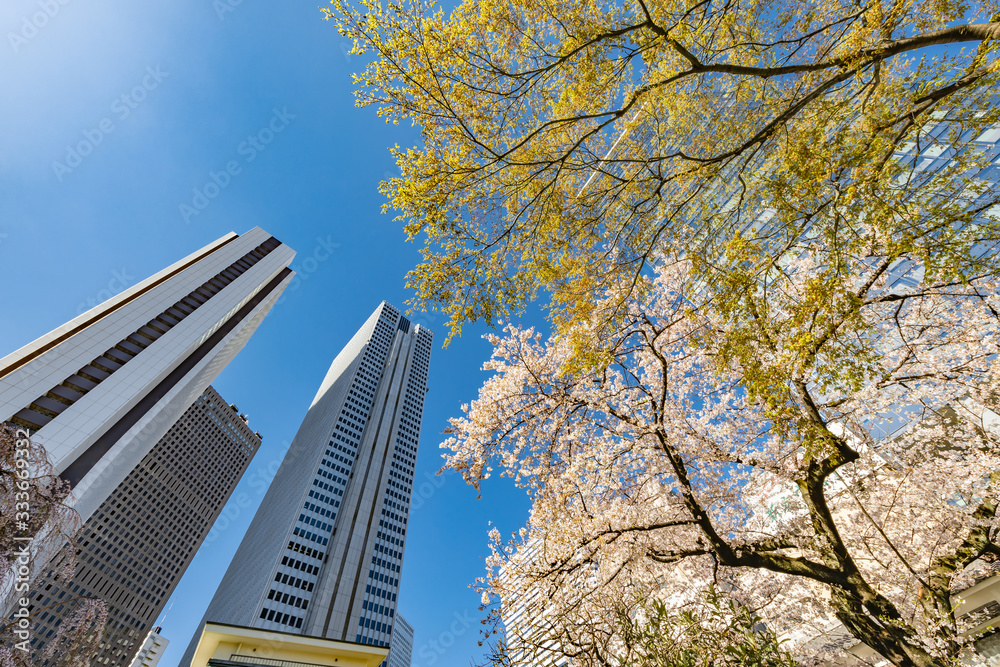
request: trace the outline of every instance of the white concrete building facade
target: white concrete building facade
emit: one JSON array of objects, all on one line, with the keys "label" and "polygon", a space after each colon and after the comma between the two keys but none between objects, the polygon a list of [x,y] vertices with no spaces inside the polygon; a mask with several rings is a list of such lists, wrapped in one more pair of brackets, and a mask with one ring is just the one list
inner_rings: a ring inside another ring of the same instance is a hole
[{"label": "white concrete building facade", "polygon": [[73,505],[85,521],[239,352],[291,280],[293,272],[288,268],[295,252],[263,230],[257,227],[242,235],[230,233],[0,360],[0,419],[29,430],[32,438],[44,446],[57,472],[73,486]]},{"label": "white concrete building facade", "polygon": [[165,649],[169,642],[159,634],[161,628],[157,627],[150,631],[130,667],[156,667]]}]

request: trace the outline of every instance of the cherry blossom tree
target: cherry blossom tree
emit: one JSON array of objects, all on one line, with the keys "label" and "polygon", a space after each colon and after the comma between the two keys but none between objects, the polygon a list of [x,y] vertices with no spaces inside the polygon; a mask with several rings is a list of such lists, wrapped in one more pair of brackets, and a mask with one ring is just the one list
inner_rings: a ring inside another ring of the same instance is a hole
[{"label": "cherry blossom tree", "polygon": [[796,667],[796,661],[782,646],[775,634],[764,626],[763,620],[748,607],[740,605],[713,588],[709,588],[698,607],[674,613],[659,598],[641,606],[641,615],[625,609],[619,613],[619,625],[622,629],[622,652],[614,654],[619,664],[645,667]]},{"label": "cherry blossom tree", "polygon": [[[710,586],[704,593],[679,611],[655,596],[634,600],[629,605],[620,600],[617,606],[607,610],[606,622],[600,624],[576,623],[568,627],[545,624],[545,615],[531,617],[532,625],[527,628],[507,623],[502,636],[489,644],[488,663],[496,667],[513,667],[517,665],[562,664],[568,658],[579,664],[597,664],[636,667],[795,667],[799,664],[776,635],[753,610]],[[553,643],[552,629],[560,629],[559,641]],[[585,637],[589,640],[583,647],[579,641]]]},{"label": "cherry blossom tree", "polygon": [[23,548],[28,545],[31,561],[37,555],[38,543],[29,540],[44,530],[54,530],[64,536],[74,534],[80,527],[79,515],[66,503],[71,487],[56,475],[43,447],[32,440],[26,430],[5,423],[0,425],[0,591],[10,585],[11,569]]},{"label": "cherry blossom tree", "polygon": [[[59,667],[87,667],[101,645],[107,613],[105,601],[89,597],[74,598],[40,609],[31,590],[30,581],[39,570],[50,565],[58,567],[57,579],[72,577],[77,564],[72,539],[81,526],[79,514],[67,504],[71,487],[54,472],[45,449],[31,438],[29,432],[9,424],[0,424],[0,590],[2,594],[4,617],[0,618],[0,667],[33,667],[42,663]],[[36,615],[60,606],[62,614],[68,610],[56,634],[48,640],[44,649],[38,655],[30,645],[30,634]],[[48,563],[57,554],[57,559]]]},{"label": "cherry blossom tree", "polygon": [[[671,605],[692,604],[692,587],[717,582],[775,627],[838,625],[896,665],[944,665],[968,646],[954,594],[996,558],[996,435],[988,408],[995,405],[1000,224],[997,170],[1000,5],[990,2],[810,0],[575,2],[465,0],[447,12],[432,1],[334,0],[325,13],[370,61],[355,78],[357,101],[391,122],[410,121],[420,129],[420,145],[392,150],[401,174],[381,187],[411,238],[424,238],[423,260],[409,275],[416,305],[442,309],[454,334],[464,323],[509,318],[541,294],[556,335],[546,340],[515,326],[494,339],[493,377],[453,427],[448,464],[474,484],[497,469],[526,488],[535,502],[526,534],[509,545],[496,536],[486,601],[535,599],[531,613],[575,660],[607,661],[622,638],[612,622],[616,600],[638,600],[654,591]],[[537,543],[536,558],[514,558],[513,548]],[[822,655],[827,648],[799,641],[801,656]]]},{"label": "cherry blossom tree", "polygon": [[[708,284],[696,265],[706,257],[664,256],[626,305],[628,314],[613,326],[599,313],[550,338],[512,325],[490,338],[495,350],[486,368],[494,373],[452,426],[447,464],[475,485],[495,473],[510,477],[533,498],[528,527],[507,541],[494,530],[490,573],[481,584],[494,621],[517,599],[576,664],[610,664],[623,639],[613,620],[622,600],[658,599],[675,610],[691,604],[706,585],[718,584],[782,635],[835,626],[899,667],[952,665],[973,641],[963,632],[961,600],[955,595],[1000,559],[997,511],[1000,451],[995,412],[998,365],[998,283],[994,278],[940,279],[910,256],[841,256],[839,290],[818,289],[831,272],[829,240],[805,235],[789,243],[781,261],[749,281],[742,275],[754,258],[730,255],[722,280]],[[802,661],[841,654],[843,641],[809,642],[808,632],[791,646]],[[605,357],[589,366],[580,364],[574,340],[598,337]]]}]

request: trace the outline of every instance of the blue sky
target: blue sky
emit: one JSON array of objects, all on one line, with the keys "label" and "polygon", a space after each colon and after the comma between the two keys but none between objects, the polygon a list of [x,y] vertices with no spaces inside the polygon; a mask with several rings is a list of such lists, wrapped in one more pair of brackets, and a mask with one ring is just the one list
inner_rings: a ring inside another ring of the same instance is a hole
[{"label": "blue sky", "polygon": [[[349,75],[364,63],[345,54],[349,45],[321,16],[317,0],[265,3],[255,0],[182,0],[136,4],[117,0],[6,0],[0,8],[0,278],[0,357],[227,232],[261,226],[298,251],[299,278],[237,359],[220,376],[214,386],[248,415],[265,442],[216,527],[178,587],[163,632],[171,642],[161,666],[175,666],[262,497],[263,481],[269,480],[333,357],[382,299],[405,306],[404,274],[417,260],[417,248],[381,210],[377,182],[394,169],[386,147],[415,142],[413,129],[385,125],[372,111],[354,108]],[[447,419],[476,394],[489,348],[475,327],[444,351],[441,316],[415,316],[438,334],[433,353],[399,607],[415,628],[414,666],[464,666],[479,656],[478,596],[467,586],[483,574],[490,520],[508,533],[524,523],[529,505],[522,492],[500,482],[485,485],[482,500],[454,474],[434,477],[441,463],[438,447]]]}]

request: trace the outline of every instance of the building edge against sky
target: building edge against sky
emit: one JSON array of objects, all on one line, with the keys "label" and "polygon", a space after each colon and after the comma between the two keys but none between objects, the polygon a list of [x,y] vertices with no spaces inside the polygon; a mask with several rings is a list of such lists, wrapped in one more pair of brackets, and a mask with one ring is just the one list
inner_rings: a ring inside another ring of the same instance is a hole
[{"label": "building edge against sky", "polygon": [[389,647],[394,618],[432,339],[432,333],[420,325],[412,325],[397,309],[383,301],[333,361],[312,402],[180,665],[190,665],[208,624],[276,631],[343,642]]},{"label": "building edge against sky", "polygon": [[[0,419],[30,430],[33,439],[45,447],[56,471],[73,486],[72,504],[86,521],[247,342],[291,280],[294,251],[258,227],[240,236],[231,232],[0,360]],[[46,555],[36,543],[35,567],[45,563]],[[0,608],[9,607],[9,591],[0,591]]]}]

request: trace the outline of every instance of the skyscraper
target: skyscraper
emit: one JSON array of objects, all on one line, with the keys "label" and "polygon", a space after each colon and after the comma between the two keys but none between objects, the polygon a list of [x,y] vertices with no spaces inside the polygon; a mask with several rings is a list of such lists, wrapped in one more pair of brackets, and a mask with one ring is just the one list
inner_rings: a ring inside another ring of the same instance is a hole
[{"label": "skyscraper", "polygon": [[390,642],[390,653],[384,667],[411,667],[414,636],[414,628],[400,615],[396,615]]},{"label": "skyscraper", "polygon": [[130,667],[156,667],[169,641],[162,637],[159,633],[161,629],[159,626],[149,632],[140,650],[137,654]]},{"label": "skyscraper", "polygon": [[[432,332],[412,323],[384,301],[333,361],[273,481],[205,615],[206,622],[281,631],[306,636],[387,647],[392,633],[431,346]],[[196,634],[181,664],[188,665],[200,638]]]},{"label": "skyscraper", "polygon": [[295,253],[262,229],[255,228],[242,235],[230,233],[0,360],[0,419],[30,430],[32,437],[46,448],[57,473],[72,484],[74,506],[86,520],[121,482],[245,344],[292,278],[289,264]]},{"label": "skyscraper", "polygon": [[169,641],[162,637],[159,633],[161,629],[159,626],[150,631],[130,667],[156,667]]},{"label": "skyscraper", "polygon": [[[504,634],[511,664],[538,667],[566,667],[569,661],[551,624],[546,620],[552,612],[551,600],[541,585],[530,586],[525,595],[514,597],[504,597],[501,601],[501,616],[504,626]],[[524,564],[536,561],[543,556],[541,541],[536,539],[521,546],[506,567],[501,570],[501,577],[507,580],[522,580],[523,574],[517,570]]]},{"label": "skyscraper", "polygon": [[30,646],[38,657],[61,623],[75,611],[74,599],[88,597],[105,600],[108,613],[101,651],[92,658],[92,665],[128,667],[208,532],[261,444],[260,436],[250,428],[246,418],[235,411],[212,387],[208,387],[85,523],[78,537],[75,572],[70,580],[55,577],[69,554],[65,550],[53,560],[51,570],[36,579],[32,588],[32,607],[48,610],[36,615]]}]

